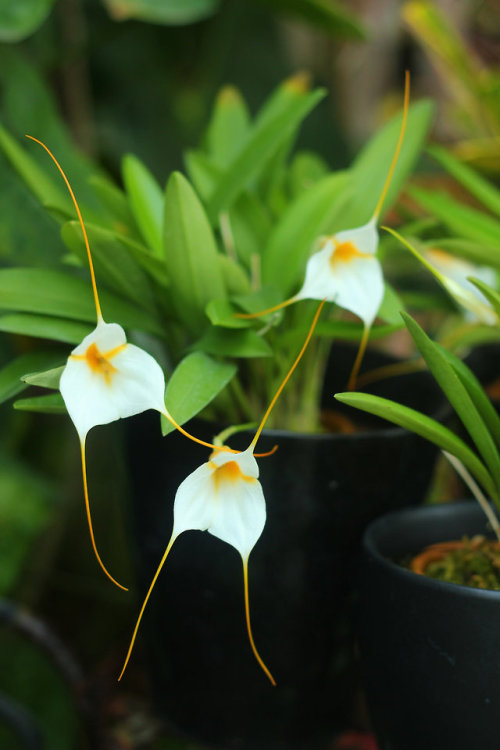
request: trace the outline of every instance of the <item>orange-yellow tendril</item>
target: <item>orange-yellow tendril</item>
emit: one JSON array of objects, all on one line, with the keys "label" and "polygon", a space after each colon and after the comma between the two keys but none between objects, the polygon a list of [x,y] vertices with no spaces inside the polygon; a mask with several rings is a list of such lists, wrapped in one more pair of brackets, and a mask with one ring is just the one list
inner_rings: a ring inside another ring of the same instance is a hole
[{"label": "orange-yellow tendril", "polygon": [[95,276],[89,243],[87,234],[79,206],[68,179],[64,171],[56,158],[47,146],[41,141],[30,135],[25,136],[42,146],[52,159],[62,176],[72,199],[82,231],[88,258],[90,272],[96,310],[98,321],[102,319],[102,315],[99,301]]},{"label": "orange-yellow tendril", "polygon": [[85,441],[81,441],[81,453],[82,467],[84,491],[86,512],[92,545],[95,556],[100,566],[108,578],[119,588],[125,591],[129,590],[119,583],[113,578],[104,565],[97,550],[94,535],[91,517],[88,491],[86,471],[85,446]]},{"label": "orange-yellow tendril", "polygon": [[251,446],[254,448],[269,416],[284,388],[300,361],[308,346],[313,334],[322,309],[326,300],[322,300],[318,307],[312,322],[306,339],[300,351],[290,369],[277,390],[260,424],[252,441]]},{"label": "orange-yellow tendril", "polygon": [[365,326],[355,361],[352,368],[349,378],[347,386],[347,391],[353,391],[355,387],[361,363],[365,352],[369,337],[370,330],[370,326]]},{"label": "orange-yellow tendril", "polygon": [[279,304],[269,308],[253,313],[235,313],[234,316],[238,318],[246,319],[250,319],[258,317],[270,313],[275,312],[288,306],[295,302],[295,296]]},{"label": "orange-yellow tendril", "polygon": [[406,127],[408,114],[410,95],[410,73],[407,69],[405,72],[405,87],[402,123],[397,144],[385,183],[373,214],[373,219],[377,219],[382,207],[383,203],[387,194],[399,156],[402,145]]},{"label": "orange-yellow tendril", "polygon": [[252,633],[250,619],[249,604],[248,581],[248,560],[243,560],[244,585],[244,589],[245,611],[247,630],[250,644],[255,657],[257,661],[273,686],[276,686],[276,682],[271,673],[260,656],[255,645]]},{"label": "orange-yellow tendril", "polygon": [[138,616],[129,647],[122,670],[118,678],[118,682],[121,680],[128,664],[134,646],[138,631],[143,615],[151,594],[169,553],[175,540],[173,536],[170,540],[154,576],[147,593]]}]

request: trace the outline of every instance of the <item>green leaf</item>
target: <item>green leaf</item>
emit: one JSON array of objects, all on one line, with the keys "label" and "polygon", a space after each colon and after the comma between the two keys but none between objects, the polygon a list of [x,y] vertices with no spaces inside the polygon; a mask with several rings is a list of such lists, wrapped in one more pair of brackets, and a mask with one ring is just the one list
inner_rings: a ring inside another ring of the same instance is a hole
[{"label": "green leaf", "polygon": [[55,0],[15,0],[15,2],[2,2],[0,5],[0,42],[18,42],[30,35],[43,23],[49,14]]},{"label": "green leaf", "polygon": [[18,173],[41,203],[53,206],[65,214],[72,214],[72,204],[54,179],[48,178],[44,170],[39,167],[37,162],[26,149],[21,147],[15,139],[0,124],[0,147]]},{"label": "green leaf", "polygon": [[470,277],[470,282],[479,289],[494,309],[496,313],[500,316],[500,293],[491,287],[482,280]]},{"label": "green leaf", "polygon": [[224,284],[229,294],[245,294],[251,292],[251,285],[247,274],[243,268],[233,259],[226,255],[219,254],[217,259],[222,276]]},{"label": "green leaf", "polygon": [[[0,309],[54,316],[95,323],[96,313],[90,283],[69,274],[51,270],[30,268],[0,269]],[[119,323],[126,328],[137,328],[164,337],[163,328],[157,321],[145,312],[106,290],[101,290],[100,295],[101,305],[105,319]]]},{"label": "green leaf", "polygon": [[473,440],[493,477],[500,479],[500,458],[492,438],[470,396],[454,369],[449,363],[447,357],[443,355],[441,348],[433,342],[429,338],[415,321],[405,313],[401,314],[410,333],[436,381],[443,391]]},{"label": "green leaf", "polygon": [[110,216],[113,220],[113,228],[116,233],[128,236],[135,240],[140,240],[140,236],[125,193],[121,190],[108,178],[101,175],[93,175],[88,179],[89,184]]},{"label": "green leaf", "polygon": [[[378,131],[358,155],[351,168],[353,191],[351,205],[343,212],[341,229],[348,229],[366,223],[375,209],[381,194],[396,147],[401,125],[402,115],[399,115]],[[380,215],[382,216],[393,204],[405,181],[410,175],[421,152],[429,130],[434,110],[433,104],[429,101],[422,100],[410,107],[409,111],[406,131],[401,150]]]},{"label": "green leaf", "polygon": [[224,86],[218,94],[208,127],[206,137],[208,154],[216,165],[220,167],[228,166],[242,147],[248,135],[250,127],[250,118],[246,103],[238,89],[232,86]]},{"label": "green leaf", "polygon": [[482,420],[492,436],[498,448],[500,448],[500,418],[497,412],[484,390],[481,384],[469,367],[456,356],[438,344],[441,353],[451,365],[465,387],[468,393],[480,415]]},{"label": "green leaf", "polygon": [[164,196],[162,190],[153,176],[143,163],[136,157],[130,154],[124,157],[122,164],[122,174],[131,209],[140,231],[146,243],[158,257],[163,257],[163,252],[162,236],[163,228]]},{"label": "green leaf", "polygon": [[25,335],[34,337],[59,341],[72,344],[77,344],[81,342],[83,338],[92,331],[92,326],[77,322],[54,317],[19,313],[15,314],[5,315],[0,316],[0,330],[5,332]]},{"label": "green leaf", "polygon": [[429,153],[460,183],[488,209],[500,216],[500,190],[493,185],[468,166],[454,157],[450,152],[439,146],[433,145],[428,148]]},{"label": "green leaf", "polygon": [[295,155],[290,165],[288,179],[289,186],[292,197],[296,197],[310,188],[321,179],[325,178],[329,172],[328,164],[315,152],[301,151]]},{"label": "green leaf", "polygon": [[[320,320],[317,325],[315,331],[315,336],[331,339],[359,342],[363,333],[363,325],[354,321],[338,320],[324,321]],[[369,339],[370,341],[382,338],[404,327],[400,319],[399,324],[375,325],[370,328]],[[302,326],[303,333],[307,333],[307,328]]]},{"label": "green leaf", "polygon": [[62,397],[60,393],[56,393],[43,396],[21,399],[14,402],[14,407],[16,410],[36,412],[51,414],[62,414],[67,413]]},{"label": "green leaf", "polygon": [[207,305],[206,312],[212,324],[218,326],[229,328],[247,328],[253,325],[253,320],[236,317],[235,313],[236,311],[232,304],[226,299],[220,300],[213,300]]},{"label": "green leaf", "polygon": [[340,219],[348,201],[350,190],[350,178],[347,172],[339,172],[322,179],[307,191],[291,202],[272,232],[262,255],[262,278],[264,283],[271,283],[281,290],[284,296],[296,291],[296,287],[304,276],[307,260],[313,249],[314,242],[324,234],[329,232]]},{"label": "green leaf", "polygon": [[304,118],[325,95],[322,89],[307,94],[302,83],[297,79],[291,79],[281,87],[283,93],[271,114],[264,115],[258,120],[244,146],[231,163],[219,181],[207,204],[207,213],[211,221],[216,222],[221,212],[230,208],[234,201],[249,184],[261,174],[267,162],[296,129]]},{"label": "green leaf", "polygon": [[110,15],[115,19],[121,21],[132,18],[156,24],[169,25],[183,25],[193,23],[203,19],[211,15],[216,11],[220,0],[104,0]]},{"label": "green leaf", "polygon": [[[236,365],[226,362],[220,362],[201,352],[193,352],[183,359],[175,369],[167,385],[165,400],[168,411],[177,422],[181,425],[198,414],[203,409],[222,391],[234,376],[237,370]],[[162,415],[162,431],[165,436],[176,428]]]},{"label": "green leaf", "polygon": [[410,195],[422,206],[441,221],[454,233],[461,237],[489,245],[498,246],[500,242],[500,222],[484,213],[453,199],[450,195],[442,192],[425,190],[413,187],[409,191]]},{"label": "green leaf", "polygon": [[[130,251],[131,240],[126,243],[121,241],[119,236],[112,231],[87,223],[86,229],[90,245],[92,249],[92,255],[96,276],[101,282],[139,306],[146,309],[154,315],[156,311],[156,306],[150,283],[143,269]],[[85,266],[87,262],[87,252],[79,222],[73,221],[66,223],[61,230],[62,239],[66,245]]]},{"label": "green leaf", "polygon": [[272,350],[264,339],[252,330],[243,330],[211,328],[191,347],[196,350],[200,350],[216,356],[227,356],[241,358],[267,357],[272,355]]},{"label": "green leaf", "polygon": [[249,271],[254,269],[253,264],[260,259],[269,237],[272,228],[272,224],[267,206],[252,193],[245,190],[235,202],[226,216],[230,217],[228,221],[234,245],[234,251],[239,261],[241,261]]},{"label": "green leaf", "polygon": [[31,352],[21,355],[0,369],[0,404],[21,392],[26,388],[26,385],[21,379],[25,374],[41,368],[45,368],[52,366],[61,361],[61,355],[53,351],[41,351],[37,352]]},{"label": "green leaf", "polygon": [[32,385],[52,389],[59,390],[60,378],[66,366],[65,364],[61,366],[40,372],[33,372],[22,377],[22,380],[28,385]]},{"label": "green leaf", "polygon": [[350,39],[366,39],[366,32],[362,22],[343,5],[335,0],[260,0],[260,2],[270,8],[299,18],[319,28],[323,31],[333,36],[340,36],[343,40]]},{"label": "green leaf", "polygon": [[171,284],[170,291],[172,303],[179,318],[184,321],[188,329],[196,335],[206,327],[208,322],[205,313],[205,307],[211,299],[223,298],[225,294],[224,284],[218,259],[218,252],[214,237],[202,205],[192,187],[183,175],[177,172],[172,174],[168,182],[165,201],[164,242],[165,261],[168,275]]},{"label": "green leaf", "polygon": [[[340,402],[382,418],[411,431],[430,441],[459,459],[482,485],[490,497],[498,497],[498,492],[490,474],[484,465],[468,446],[450,430],[431,418],[415,410],[384,398],[364,393],[337,393],[334,397]],[[408,476],[408,481],[411,482],[412,478]]]}]

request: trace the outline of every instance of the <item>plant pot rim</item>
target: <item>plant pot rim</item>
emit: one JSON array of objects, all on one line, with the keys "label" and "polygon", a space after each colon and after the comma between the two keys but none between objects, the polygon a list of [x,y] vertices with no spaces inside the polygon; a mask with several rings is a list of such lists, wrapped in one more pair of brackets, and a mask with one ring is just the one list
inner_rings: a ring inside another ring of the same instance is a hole
[{"label": "plant pot rim", "polygon": [[[471,598],[486,599],[500,603],[500,591],[488,589],[480,589],[451,582],[438,580],[414,572],[402,566],[389,557],[381,548],[388,546],[390,537],[394,535],[394,529],[399,527],[402,532],[418,521],[427,523],[432,528],[443,526],[443,531],[439,541],[447,541],[457,537],[456,533],[447,533],[446,526],[451,513],[464,515],[464,520],[470,517],[471,519],[483,516],[486,524],[487,520],[482,510],[476,501],[470,499],[433,505],[406,508],[390,512],[372,522],[366,530],[362,542],[365,553],[372,557],[384,570],[409,585],[418,585],[432,591],[454,596],[467,596]],[[414,553],[416,549],[407,549],[406,553]],[[431,543],[423,540],[422,546]]]}]

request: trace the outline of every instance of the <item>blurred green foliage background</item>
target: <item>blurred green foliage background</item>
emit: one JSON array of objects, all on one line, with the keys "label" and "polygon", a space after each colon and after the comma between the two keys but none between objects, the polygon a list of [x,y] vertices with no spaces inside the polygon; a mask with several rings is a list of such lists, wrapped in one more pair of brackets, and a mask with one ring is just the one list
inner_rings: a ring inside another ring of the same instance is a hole
[{"label": "blurred green foliage background", "polygon": [[[436,87],[424,49],[439,23],[427,14],[427,25],[400,16],[399,2],[343,2],[335,0],[24,0],[0,3],[0,123],[20,139],[26,132],[43,138],[59,156],[78,195],[91,205],[94,196],[86,184],[92,157],[119,180],[122,154],[132,152],[148,165],[163,186],[170,171],[183,168],[182,150],[197,145],[218,89],[227,82],[238,86],[254,112],[278,83],[304,66],[330,93],[304,122],[299,145],[317,151],[334,168],[346,166],[357,148],[394,107],[392,91],[400,86],[404,66],[414,68],[416,88],[444,100],[447,139],[483,143],[477,162],[484,163],[484,138],[489,138],[498,114],[489,103],[498,92],[498,25],[492,24],[489,3],[457,2],[456,33],[477,60],[486,47],[481,105],[488,108],[487,129],[480,131],[481,116],[470,126],[450,105],[456,85],[444,95],[447,80],[468,81],[461,55],[441,66],[442,88]],[[168,737],[155,717],[142,671],[136,667],[126,685],[118,688],[115,679],[135,612],[133,598],[120,597],[96,572],[82,510],[78,442],[67,417],[14,412],[10,403],[0,406],[0,654],[0,748],[41,747],[40,736],[50,750],[125,748],[185,749],[189,746]],[[0,265],[55,266],[65,251],[57,226],[0,154]],[[110,565],[133,576],[127,525],[127,475],[120,446],[121,426],[112,425],[90,437],[88,461],[93,489],[94,521]],[[43,369],[28,338],[11,335],[0,338],[0,393],[11,377],[2,379],[2,367],[17,354],[25,357],[21,371]],[[25,619],[28,610],[47,625]],[[480,91],[468,83],[469,98]],[[33,151],[34,159],[45,159],[41,151]],[[419,4],[438,11],[440,4]]]}]

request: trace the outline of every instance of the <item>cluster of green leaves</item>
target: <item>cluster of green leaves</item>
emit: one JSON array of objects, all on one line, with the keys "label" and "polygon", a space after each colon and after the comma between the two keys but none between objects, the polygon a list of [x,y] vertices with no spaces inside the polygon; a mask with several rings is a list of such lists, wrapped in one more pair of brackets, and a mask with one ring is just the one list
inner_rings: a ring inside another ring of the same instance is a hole
[{"label": "cluster of green leaves", "polygon": [[[366,223],[380,195],[400,127],[400,116],[390,122],[365,146],[348,170],[332,172],[318,154],[292,150],[301,122],[325,94],[321,89],[311,91],[304,76],[297,76],[280,84],[253,119],[243,98],[235,88],[224,88],[218,97],[201,147],[186,154],[187,177],[177,171],[170,175],[164,191],[144,164],[131,154],[123,158],[123,190],[96,168],[85,187],[82,209],[89,236],[105,320],[119,322],[168,369],[167,405],[181,423],[197,413],[217,397],[218,417],[234,422],[255,419],[266,404],[305,336],[308,302],[267,321],[235,318],[234,311],[252,312],[281,301],[300,285],[308,258],[319,236]],[[37,199],[61,225],[61,235],[69,253],[58,268],[6,268],[0,271],[0,331],[76,345],[92,329],[95,318],[83,237],[70,200],[53,164],[46,158],[42,163],[37,144],[22,145],[0,126],[0,148]],[[411,106],[403,152],[395,170],[384,208],[390,207],[412,169],[425,141],[432,113],[431,103],[423,101]],[[4,382],[4,397],[31,384],[56,389],[63,361],[53,346],[46,353],[49,372],[25,368],[21,385],[18,378],[23,362],[13,362],[0,375]],[[317,332],[324,337],[360,338],[361,325],[337,319],[323,321]],[[398,301],[389,290],[380,314],[387,324],[374,327],[375,337],[395,327]],[[17,408],[64,410],[58,394],[17,402]],[[295,379],[296,394],[310,390],[306,384]]]},{"label": "cluster of green leaves", "polygon": [[440,345],[432,341],[409,315],[404,315],[406,326],[433,376],[447,398],[470,438],[472,447],[447,427],[420,412],[387,399],[363,393],[338,393],[335,397],[338,401],[383,418],[416,433],[432,442],[461,462],[500,509],[500,417],[478,380],[465,363]]},{"label": "cluster of green leaves", "polygon": [[[102,0],[111,17],[119,21],[134,19],[150,23],[174,26],[194,23],[209,17],[219,10],[221,0]],[[333,0],[258,0],[272,11],[286,12],[319,27],[328,33],[349,38],[361,38],[365,35],[361,24],[342,4]],[[18,42],[33,33],[47,18],[56,0],[16,0],[16,3],[3,3],[0,9],[0,42]]]},{"label": "cluster of green leaves", "polygon": [[[410,0],[403,5],[402,14],[410,30],[422,45],[443,80],[443,89],[452,100],[452,127],[463,139],[453,147],[457,156],[486,171],[498,173],[500,166],[500,151],[498,141],[498,134],[500,126],[500,78],[497,66],[487,66],[477,55],[464,35],[460,33],[450,14],[431,0]],[[486,2],[481,9],[485,18],[490,14],[492,23],[496,21],[496,9]]]}]

